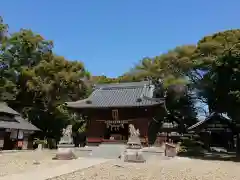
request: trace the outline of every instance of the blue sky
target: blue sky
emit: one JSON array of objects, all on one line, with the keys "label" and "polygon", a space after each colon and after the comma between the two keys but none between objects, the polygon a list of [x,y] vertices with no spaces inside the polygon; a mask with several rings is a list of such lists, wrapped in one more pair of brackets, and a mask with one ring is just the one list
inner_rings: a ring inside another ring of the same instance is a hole
[{"label": "blue sky", "polygon": [[31,29],[35,32],[43,35],[46,39],[53,40],[55,44],[55,52],[71,60],[78,60],[83,61],[87,69],[94,75],[104,75],[112,77],[120,75],[128,70],[144,57],[158,55],[178,45],[189,44],[195,43],[202,37],[221,30],[240,28],[240,15],[239,10],[240,4],[240,0],[181,0],[119,0],[70,0],[66,1],[48,0],[35,1],[31,0],[6,0],[1,2],[1,6],[0,15],[4,17],[5,21],[9,24],[11,32],[24,28]]}]

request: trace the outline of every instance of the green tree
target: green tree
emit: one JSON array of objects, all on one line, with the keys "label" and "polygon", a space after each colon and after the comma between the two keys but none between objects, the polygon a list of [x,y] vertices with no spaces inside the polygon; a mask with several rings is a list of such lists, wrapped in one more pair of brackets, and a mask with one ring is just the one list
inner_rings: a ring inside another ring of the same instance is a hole
[{"label": "green tree", "polygon": [[240,54],[237,52],[232,52],[231,50],[226,52],[221,56],[217,57],[217,59],[213,62],[212,67],[206,75],[205,73],[205,77],[210,83],[206,83],[204,89],[206,91],[204,95],[205,95],[210,107],[213,112],[226,113],[232,120],[233,128],[234,132],[237,137],[237,151],[240,155],[240,143],[239,134],[240,130],[237,125],[240,124],[240,115],[239,111],[240,105],[240,68],[239,70],[240,64]]},{"label": "green tree", "polygon": [[208,72],[212,70],[213,66],[212,66],[215,61],[225,53],[225,51],[231,48],[231,51],[235,53],[236,52],[240,52],[240,46],[238,43],[240,39],[240,29],[235,29],[237,30],[229,30],[221,32],[216,33],[210,36],[206,36],[203,38],[198,42],[196,50],[193,55],[192,58],[198,60],[199,64],[194,68],[197,69],[199,73],[200,72],[201,72],[201,76],[194,82],[194,87],[195,87],[197,91],[198,99],[199,99],[207,104],[209,108],[209,112],[213,112],[214,108],[212,103],[214,98],[214,92],[212,92],[211,85],[213,83],[211,80],[211,76]]},{"label": "green tree", "polygon": [[[149,77],[152,79],[156,79],[160,78],[162,81],[164,90],[166,93],[166,106],[168,111],[171,116],[167,116],[171,121],[176,120],[187,125],[187,126],[191,125],[196,122],[196,111],[193,100],[190,95],[190,91],[186,90],[186,94],[184,94],[179,90],[182,88],[186,89],[189,82],[186,77],[179,72],[178,74],[174,70],[172,63],[171,62],[172,67],[168,66],[167,62],[169,63],[170,59],[166,55],[162,55],[162,57],[149,58],[145,58],[141,61],[139,65],[136,66],[135,76],[143,78]],[[191,54],[189,53],[181,53],[184,54]],[[166,59],[161,59],[163,57]],[[174,52],[169,52],[172,53]]]},{"label": "green tree", "polygon": [[92,76],[91,79],[92,84],[104,84],[111,83],[115,83],[119,82],[118,79],[119,78],[108,78],[107,76],[101,75],[103,76]]},{"label": "green tree", "polygon": [[12,34],[7,34],[8,28],[7,30],[7,25],[3,24],[3,20],[0,18],[0,32],[1,36],[0,47],[0,66],[1,64],[0,73],[0,100],[8,101],[9,100],[14,100],[17,94],[19,89],[16,85],[19,79],[19,75],[22,73],[22,69],[36,65],[44,58],[50,58],[52,54],[52,50],[53,44],[51,41],[47,41],[43,39],[43,37],[39,35],[34,33],[30,30],[21,29],[20,31]]},{"label": "green tree", "polygon": [[11,94],[15,94],[16,90],[16,88],[14,82],[10,81],[12,80],[9,78],[14,76],[12,74],[16,74],[14,72],[11,74],[9,70],[7,69],[9,68],[7,63],[5,63],[2,55],[4,52],[4,48],[6,43],[8,30],[8,25],[4,23],[3,19],[0,15],[0,55],[1,53],[0,58],[0,101],[4,99],[7,95],[6,91],[7,92],[10,92]]},{"label": "green tree", "polygon": [[[196,45],[189,45],[179,46],[159,56],[152,58],[147,58],[142,61],[140,65],[140,69],[144,69],[146,70],[145,74],[156,77],[157,76],[164,76],[165,87],[166,87],[179,81],[183,84],[187,80],[195,101],[197,101],[208,105],[210,113],[212,111],[210,98],[211,90],[208,85],[212,83],[208,76],[209,75],[203,76],[212,69],[212,64],[216,59],[217,57],[222,56],[222,53],[227,49],[231,47],[233,52],[239,52],[240,46],[238,43],[240,39],[240,29],[234,30],[229,30],[221,32],[216,33],[208,36],[203,37]],[[208,98],[205,97],[208,96]]]},{"label": "green tree", "polygon": [[66,110],[62,105],[67,101],[75,101],[84,98],[88,93],[88,88],[82,78],[89,78],[90,74],[86,71],[82,63],[77,61],[66,61],[63,57],[57,56],[52,56],[52,59],[41,60],[38,65],[30,68],[25,67],[19,77],[18,86],[21,88],[12,106],[18,107],[23,109],[21,110],[30,121],[41,129],[43,130],[41,136],[58,139],[61,134],[61,129],[65,127],[68,124],[73,123],[74,119],[71,113]]},{"label": "green tree", "polygon": [[86,71],[83,64],[77,61],[69,61],[61,57],[52,54],[53,42],[44,39],[41,35],[33,33],[32,30],[22,29],[18,32],[10,34],[8,32],[8,26],[4,23],[2,18],[0,18],[0,101],[5,101],[12,107],[23,114],[30,121],[42,130],[39,135],[42,138],[54,138],[58,139],[61,133],[61,129],[70,123],[74,124],[78,119],[62,105],[65,101],[78,100],[87,96],[90,89],[85,82],[85,79],[89,79],[90,73]]}]

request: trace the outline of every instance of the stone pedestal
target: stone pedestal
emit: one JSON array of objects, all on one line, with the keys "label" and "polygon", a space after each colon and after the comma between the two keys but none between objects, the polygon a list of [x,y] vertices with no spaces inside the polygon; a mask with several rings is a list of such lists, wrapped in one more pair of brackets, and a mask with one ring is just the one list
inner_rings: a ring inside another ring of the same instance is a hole
[{"label": "stone pedestal", "polygon": [[127,147],[122,156],[124,157],[122,157],[125,162],[129,162],[142,163],[146,161],[144,157],[143,157],[141,141],[140,140],[138,133],[134,132],[136,133],[131,133],[131,135],[128,140],[127,145]]},{"label": "stone pedestal", "polygon": [[66,129],[63,129],[63,136],[62,136],[60,141],[58,145],[58,150],[55,157],[52,159],[61,160],[70,160],[75,159],[77,158],[73,150],[74,146],[72,136],[72,125],[68,125]]},{"label": "stone pedestal", "polygon": [[78,158],[75,156],[77,155],[75,155],[73,150],[74,146],[73,144],[60,144],[59,143],[58,148],[56,155],[53,159],[58,160],[70,160]]},{"label": "stone pedestal", "polygon": [[143,148],[142,147],[140,139],[138,136],[130,136],[127,143],[128,147],[132,146],[133,145],[139,146],[139,149]]},{"label": "stone pedestal", "polygon": [[171,157],[175,157],[177,154],[177,150],[175,149],[177,149],[175,145],[173,144],[166,143],[165,146],[165,156]]},{"label": "stone pedestal", "polygon": [[132,162],[137,163],[135,162],[142,163],[146,162],[146,161],[144,157],[143,158],[143,154],[141,150],[142,149],[126,149],[123,155],[124,161],[125,162]]}]

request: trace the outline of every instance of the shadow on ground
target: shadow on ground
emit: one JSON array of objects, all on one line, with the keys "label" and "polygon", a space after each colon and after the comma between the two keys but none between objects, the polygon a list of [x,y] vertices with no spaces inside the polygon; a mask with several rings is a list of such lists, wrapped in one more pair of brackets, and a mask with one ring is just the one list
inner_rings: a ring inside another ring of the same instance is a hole
[{"label": "shadow on ground", "polygon": [[186,157],[191,158],[204,160],[221,161],[227,161],[240,162],[240,157],[237,157],[235,152],[218,152],[202,150],[200,152],[199,149],[193,148],[195,149],[189,149],[184,152],[179,152],[178,155],[180,157]]},{"label": "shadow on ground", "polygon": [[240,156],[236,156],[236,153],[234,152],[229,152],[223,148],[217,147],[211,147],[211,149],[209,150],[207,150],[202,142],[191,139],[184,139],[180,146],[180,151],[178,152],[178,156],[205,160],[227,161],[240,162]]}]

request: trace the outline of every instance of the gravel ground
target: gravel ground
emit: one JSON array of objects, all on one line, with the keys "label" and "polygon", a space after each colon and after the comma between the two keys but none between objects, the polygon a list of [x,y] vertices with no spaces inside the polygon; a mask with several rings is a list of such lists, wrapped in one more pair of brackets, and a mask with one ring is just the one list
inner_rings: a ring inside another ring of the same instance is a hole
[{"label": "gravel ground", "polygon": [[183,158],[176,158],[169,160],[165,160],[154,158],[147,163],[141,164],[127,163],[121,162],[117,160],[109,162],[86,169],[77,171],[73,173],[67,174],[57,177],[50,179],[53,180],[240,180],[239,167],[240,169],[240,163],[217,161],[207,161],[191,159]]},{"label": "gravel ground", "polygon": [[[51,151],[46,150],[42,151],[36,151],[20,152],[4,153],[0,153],[0,177],[5,176],[9,174],[21,173],[22,172],[31,170],[39,168],[44,168],[56,166],[67,162],[65,161],[60,161],[52,160],[56,152],[57,151]],[[36,162],[38,162],[41,164],[36,164]]]},{"label": "gravel ground", "polygon": [[[240,167],[240,163],[217,161],[208,161],[183,158],[177,158],[170,159],[158,156],[151,156],[146,163],[141,164],[125,163],[118,160],[111,161],[103,164],[94,166],[87,169],[81,170],[68,174],[53,178],[50,180],[176,180],[224,180],[240,180],[240,176],[239,171]],[[0,177],[10,174],[14,174],[41,168],[49,168],[68,163],[68,161],[54,161],[52,159],[57,151],[51,151],[45,150],[43,151],[9,153],[0,153]],[[35,162],[39,162],[41,164],[35,164]]]}]

